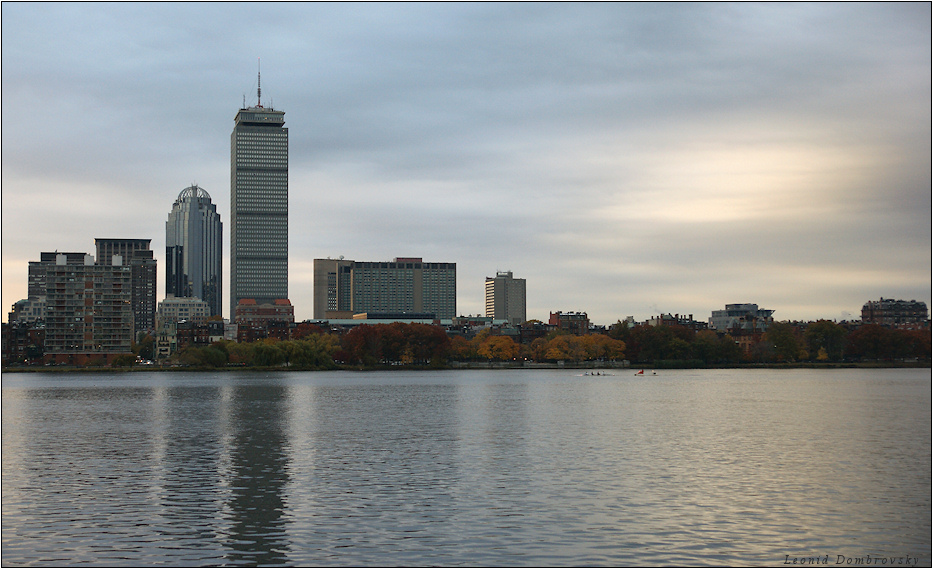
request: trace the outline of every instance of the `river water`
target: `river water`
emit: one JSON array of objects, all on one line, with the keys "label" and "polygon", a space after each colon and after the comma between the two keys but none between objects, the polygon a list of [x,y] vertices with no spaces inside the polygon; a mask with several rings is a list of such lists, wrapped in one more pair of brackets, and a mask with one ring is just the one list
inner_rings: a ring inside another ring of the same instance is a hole
[{"label": "river water", "polygon": [[931,566],[931,370],[857,370],[683,370],[638,377],[626,369],[613,376],[587,377],[570,370],[475,370],[424,372],[6,374],[2,376],[2,566],[152,565],[433,566],[786,566],[795,560],[830,566]]}]

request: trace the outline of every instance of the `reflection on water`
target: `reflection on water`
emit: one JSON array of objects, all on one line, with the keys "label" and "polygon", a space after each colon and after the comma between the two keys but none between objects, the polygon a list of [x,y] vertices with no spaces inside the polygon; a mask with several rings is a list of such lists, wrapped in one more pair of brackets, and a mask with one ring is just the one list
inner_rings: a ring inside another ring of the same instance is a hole
[{"label": "reflection on water", "polygon": [[288,450],[283,413],[286,391],[282,385],[260,385],[235,386],[232,390],[232,422],[230,494],[227,504],[229,523],[226,541],[231,549],[226,558],[236,564],[281,564],[287,561],[288,548],[283,518],[284,508],[283,492],[288,480]]},{"label": "reflection on water", "polygon": [[885,556],[912,557],[918,566],[931,564],[930,370],[682,371],[655,377],[578,377],[556,371],[248,375],[244,374],[3,375],[2,560],[4,565],[523,565],[780,565],[786,556],[829,556],[829,561]]}]

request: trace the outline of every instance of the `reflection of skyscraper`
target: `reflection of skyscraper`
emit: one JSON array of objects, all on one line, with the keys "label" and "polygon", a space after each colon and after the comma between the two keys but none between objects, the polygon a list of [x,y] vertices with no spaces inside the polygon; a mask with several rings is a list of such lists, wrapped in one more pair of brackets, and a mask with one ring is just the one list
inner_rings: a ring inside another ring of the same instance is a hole
[{"label": "reflection of skyscraper", "polygon": [[229,523],[229,551],[226,556],[232,565],[282,565],[287,562],[289,545],[286,539],[285,499],[284,494],[289,481],[289,444],[285,409],[287,396],[286,388],[280,385],[241,385],[233,388],[232,412],[235,422],[231,427],[229,498],[225,505]]},{"label": "reflection of skyscraper", "polygon": [[288,129],[284,127],[284,112],[262,107],[260,99],[256,106],[240,109],[235,118],[235,127],[231,136],[231,195],[230,316],[234,314],[236,305],[241,299],[250,298],[262,303],[288,298]]},{"label": "reflection of skyscraper", "polygon": [[197,297],[208,304],[210,316],[222,314],[222,223],[209,194],[203,188],[193,185],[181,191],[175,202],[166,222],[166,294],[178,297]]}]

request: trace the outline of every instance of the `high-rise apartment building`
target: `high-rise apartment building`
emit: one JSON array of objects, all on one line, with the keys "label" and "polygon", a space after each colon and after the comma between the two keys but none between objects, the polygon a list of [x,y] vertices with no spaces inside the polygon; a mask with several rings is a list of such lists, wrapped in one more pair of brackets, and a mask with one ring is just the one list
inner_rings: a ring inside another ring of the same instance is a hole
[{"label": "high-rise apartment building", "polygon": [[132,306],[132,267],[123,263],[119,255],[108,263],[94,263],[93,257],[86,255],[83,264],[69,263],[65,254],[58,254],[56,263],[46,266],[46,326],[45,349],[48,359],[61,363],[85,364],[97,361],[111,363],[115,355],[131,353],[134,317]]},{"label": "high-rise apartment building", "polygon": [[497,273],[496,277],[487,277],[485,281],[485,302],[486,316],[495,320],[504,320],[513,325],[519,325],[526,321],[526,279],[515,279],[511,271]]},{"label": "high-rise apartment building", "polygon": [[288,129],[284,127],[284,112],[263,107],[259,98],[256,106],[240,109],[235,118],[235,126],[231,136],[231,188],[230,318],[234,316],[236,306],[241,299],[250,298],[262,303],[288,298]]},{"label": "high-rise apartment building", "polygon": [[209,194],[203,188],[193,185],[182,190],[175,202],[166,222],[166,296],[173,295],[179,298],[197,298],[207,303],[209,316],[222,315],[222,223]]},{"label": "high-rise apartment building", "polygon": [[157,276],[157,262],[150,248],[151,239],[108,239],[96,238],[97,265],[116,265],[115,258],[119,257],[122,265],[131,267],[131,301],[134,318],[134,333],[153,331],[155,327]]},{"label": "high-rise apartment building", "polygon": [[47,270],[50,265],[55,265],[59,255],[64,255],[67,264],[84,264],[87,253],[81,252],[66,252],[60,253],[57,251],[53,252],[40,252],[40,261],[30,261],[28,265],[28,297],[32,298],[46,295],[46,280]]},{"label": "high-rise apartment building", "polygon": [[314,319],[351,318],[353,314],[370,313],[403,313],[432,314],[439,319],[449,319],[456,316],[456,263],[426,263],[420,258],[397,258],[391,262],[360,262],[342,259],[314,259]]}]

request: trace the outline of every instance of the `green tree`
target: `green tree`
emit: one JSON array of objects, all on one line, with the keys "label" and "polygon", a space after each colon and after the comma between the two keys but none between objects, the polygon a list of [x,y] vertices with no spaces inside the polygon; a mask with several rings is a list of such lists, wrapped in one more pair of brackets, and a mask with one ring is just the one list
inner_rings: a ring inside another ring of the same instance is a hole
[{"label": "green tree", "polygon": [[266,367],[276,366],[285,362],[285,351],[278,345],[279,341],[266,339],[255,342],[253,348],[253,365],[257,366]]},{"label": "green tree", "polygon": [[777,361],[786,362],[796,362],[800,356],[801,348],[797,339],[794,326],[788,323],[782,322],[771,322],[763,339],[770,344],[770,352]]},{"label": "green tree", "polygon": [[821,351],[829,361],[838,361],[843,358],[847,333],[846,329],[833,322],[826,320],[819,320],[808,325],[804,335],[808,351],[819,359]]},{"label": "green tree", "polygon": [[136,364],[136,356],[132,354],[122,354],[115,357],[111,365],[114,367],[130,367]]}]

